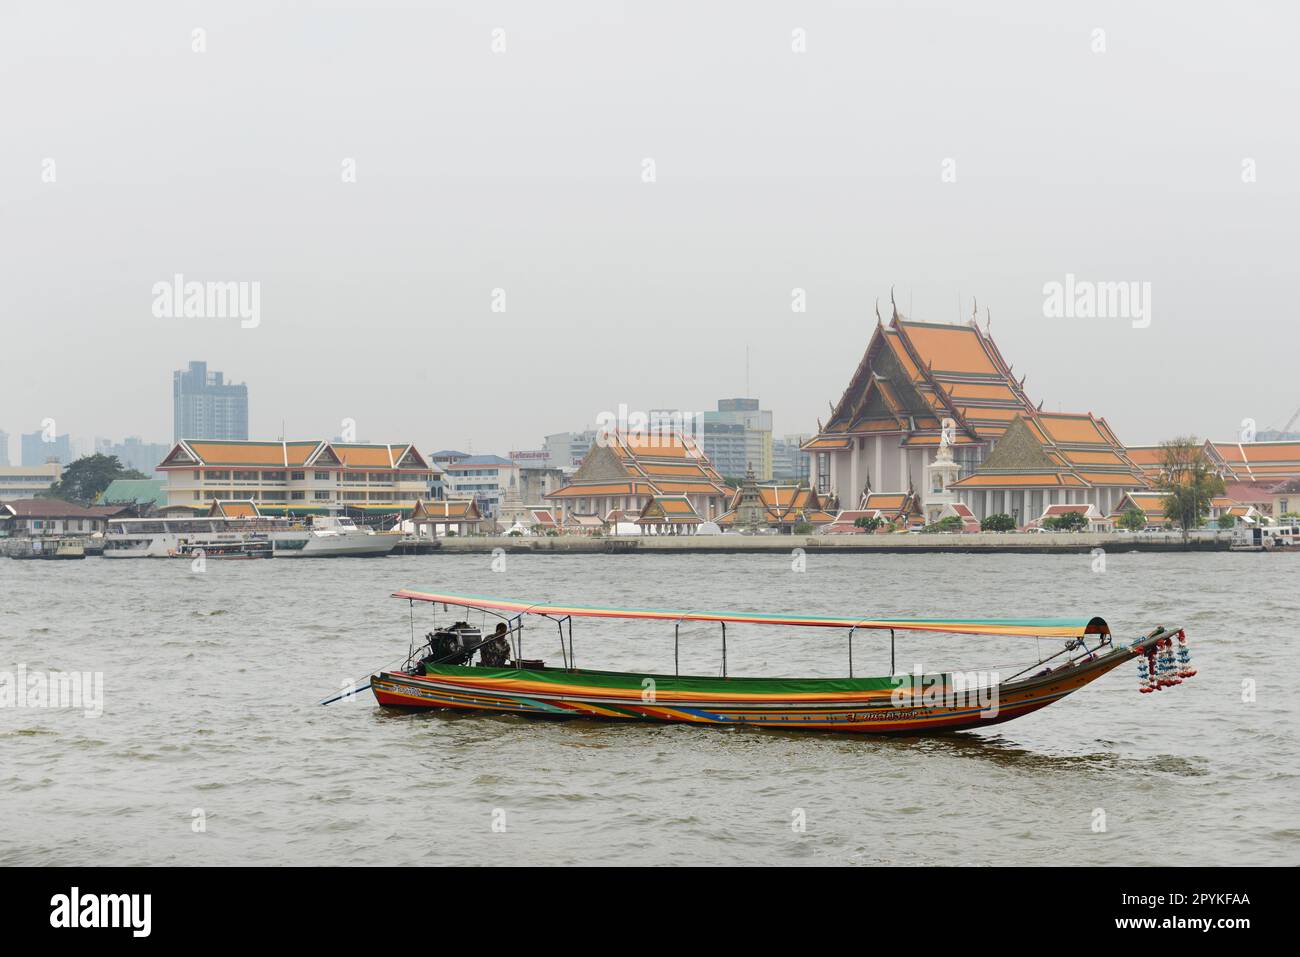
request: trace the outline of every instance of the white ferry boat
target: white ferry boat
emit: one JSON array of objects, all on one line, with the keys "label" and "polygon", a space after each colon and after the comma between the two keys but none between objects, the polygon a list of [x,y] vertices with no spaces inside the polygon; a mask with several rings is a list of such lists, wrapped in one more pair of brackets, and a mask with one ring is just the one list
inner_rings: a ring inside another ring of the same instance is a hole
[{"label": "white ferry boat", "polygon": [[274,557],[359,557],[382,556],[391,553],[401,539],[401,533],[377,532],[371,529],[357,526],[349,516],[314,516],[309,524],[271,532]]},{"label": "white ferry boat", "polygon": [[1234,529],[1231,551],[1291,551],[1300,550],[1300,524],[1292,521],[1287,524],[1240,527]]},{"label": "white ferry boat", "polygon": [[110,520],[104,538],[103,558],[166,558],[198,548],[213,547],[218,550],[251,542],[268,541],[274,530],[291,527],[289,520],[268,518],[186,517],[127,518]]}]

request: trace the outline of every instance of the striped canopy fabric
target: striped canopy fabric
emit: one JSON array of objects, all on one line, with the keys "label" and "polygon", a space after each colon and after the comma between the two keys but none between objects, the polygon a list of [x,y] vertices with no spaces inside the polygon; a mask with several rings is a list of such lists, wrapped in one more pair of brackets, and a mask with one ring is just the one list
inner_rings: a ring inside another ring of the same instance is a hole
[{"label": "striped canopy fabric", "polygon": [[853,629],[902,630],[950,633],[1060,638],[1073,638],[1088,634],[1109,634],[1109,628],[1102,618],[989,619],[878,619],[818,616],[791,613],[702,611],[651,609],[622,609],[560,604],[548,604],[487,597],[436,593],[407,588],[393,593],[393,597],[512,614],[655,620],[670,622],[720,622]]}]

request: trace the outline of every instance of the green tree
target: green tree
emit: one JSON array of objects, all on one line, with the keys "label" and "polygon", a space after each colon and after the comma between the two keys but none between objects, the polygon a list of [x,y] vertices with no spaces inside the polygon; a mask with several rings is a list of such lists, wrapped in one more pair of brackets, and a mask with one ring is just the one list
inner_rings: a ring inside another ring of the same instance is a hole
[{"label": "green tree", "polygon": [[1236,520],[1234,516],[1225,513],[1219,516],[1217,520],[1217,525],[1219,529],[1231,529],[1236,525]]},{"label": "green tree", "polygon": [[1145,527],[1146,523],[1146,519],[1144,513],[1139,509],[1135,507],[1131,507],[1121,514],[1119,521],[1120,527],[1133,531],[1137,531]]},{"label": "green tree", "polygon": [[64,469],[61,478],[41,495],[83,505],[89,505],[116,479],[144,479],[148,477],[138,471],[124,468],[115,455],[94,454],[75,460]]},{"label": "green tree", "polygon": [[925,526],[921,529],[922,533],[934,533],[961,532],[963,525],[963,521],[959,516],[951,515],[936,522]]},{"label": "green tree", "polygon": [[797,535],[808,535],[812,533],[815,527],[809,522],[800,522],[793,525],[792,534]]},{"label": "green tree", "polygon": [[1043,527],[1058,531],[1079,531],[1085,529],[1088,523],[1086,516],[1079,512],[1070,511],[1044,520]]},{"label": "green tree", "polygon": [[874,532],[884,523],[884,519],[875,516],[871,517],[864,516],[857,518],[854,522],[854,526],[863,529],[868,532]]},{"label": "green tree", "polygon": [[1188,541],[1190,530],[1201,525],[1209,511],[1212,499],[1224,492],[1224,482],[1212,469],[1203,452],[1203,445],[1199,439],[1190,435],[1175,438],[1161,443],[1161,457],[1162,471],[1157,486],[1161,492],[1164,512],[1170,521],[1181,528],[1184,541]]},{"label": "green tree", "polygon": [[1016,528],[1016,523],[1012,516],[1005,513],[995,513],[985,517],[981,522],[981,530],[985,531],[1002,532],[1014,531]]}]

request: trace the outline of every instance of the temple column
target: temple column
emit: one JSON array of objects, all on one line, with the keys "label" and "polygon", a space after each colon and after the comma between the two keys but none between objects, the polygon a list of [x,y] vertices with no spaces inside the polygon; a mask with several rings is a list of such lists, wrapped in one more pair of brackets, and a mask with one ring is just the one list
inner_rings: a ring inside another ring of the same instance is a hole
[{"label": "temple column", "polygon": [[860,456],[859,441],[858,437],[851,437],[851,446],[850,473],[851,495],[849,502],[849,508],[856,508],[860,491],[858,462]]},{"label": "temple column", "polygon": [[874,437],[875,447],[875,466],[872,474],[874,483],[879,487],[884,475],[883,456],[883,444],[884,440],[882,436],[878,435]]}]

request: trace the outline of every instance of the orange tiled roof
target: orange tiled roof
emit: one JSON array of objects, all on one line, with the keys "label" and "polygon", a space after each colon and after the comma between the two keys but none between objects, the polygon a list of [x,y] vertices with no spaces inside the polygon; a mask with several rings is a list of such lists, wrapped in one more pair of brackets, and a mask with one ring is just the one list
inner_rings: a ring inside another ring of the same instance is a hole
[{"label": "orange tiled roof", "polygon": [[978,472],[953,484],[949,487],[972,488],[1033,487],[1047,487],[1056,488],[1066,485],[1060,474],[1052,472],[1029,472],[1009,474],[982,474]]},{"label": "orange tiled roof", "polygon": [[[644,438],[631,438],[615,434],[605,435],[595,443],[568,485],[545,496],[552,499],[616,495],[668,495],[681,494],[728,495],[729,491],[720,476],[691,437],[672,433]],[[617,474],[626,477],[626,482],[616,479]]]},{"label": "orange tiled roof", "polygon": [[1090,415],[1075,415],[1040,413],[1036,418],[1051,440],[1060,443],[1106,443],[1107,439],[1101,431],[1096,420]]},{"label": "orange tiled roof", "polygon": [[649,501],[636,520],[636,524],[699,524],[702,519],[684,496],[656,496]]},{"label": "orange tiled roof", "polygon": [[473,499],[444,499],[428,501],[418,501],[412,511],[411,520],[428,520],[436,523],[442,521],[477,521],[481,516]]},{"label": "orange tiled roof", "polygon": [[853,377],[821,432],[802,447],[806,449],[835,449],[830,440],[851,433],[899,432],[908,437],[927,429],[939,430],[941,419],[952,418],[958,427],[956,444],[998,437],[1015,415],[1032,411],[1032,406],[991,339],[972,324],[955,325],[912,322],[895,314],[888,326],[878,325]]},{"label": "orange tiled roof", "polygon": [[296,464],[304,461],[319,446],[320,442],[234,441],[190,440],[184,443],[202,465],[249,465],[286,468],[287,451],[292,447]]},{"label": "orange tiled roof", "polygon": [[350,468],[364,469],[371,468],[393,469],[405,457],[411,457],[406,468],[428,469],[427,465],[410,444],[385,445],[333,444],[318,440],[272,441],[200,440],[182,440],[172,448],[159,467],[163,469],[205,467],[236,467],[243,466],[267,468],[339,467],[332,464],[336,457]]},{"label": "orange tiled roof", "polygon": [[1135,507],[1144,513],[1149,521],[1153,522],[1164,521],[1164,513],[1163,498],[1159,493],[1132,492],[1125,494],[1117,505],[1111,517],[1119,517],[1131,507]]},{"label": "orange tiled roof", "polygon": [[935,370],[956,372],[996,374],[999,370],[995,366],[979,340],[978,334],[972,326],[902,322],[907,337],[924,363]]},{"label": "orange tiled roof", "polygon": [[[951,484],[955,488],[1110,487],[1145,488],[1150,484],[1143,470],[1127,456],[1127,452],[1104,420],[1089,413],[1043,413],[1036,411],[1020,417],[1008,427],[1006,442],[1022,447],[1018,452],[1004,453],[1001,444],[995,445],[988,458],[971,474]],[[1035,461],[1035,456],[1026,454],[1022,446],[1031,441],[1037,443],[1045,460]]]}]

